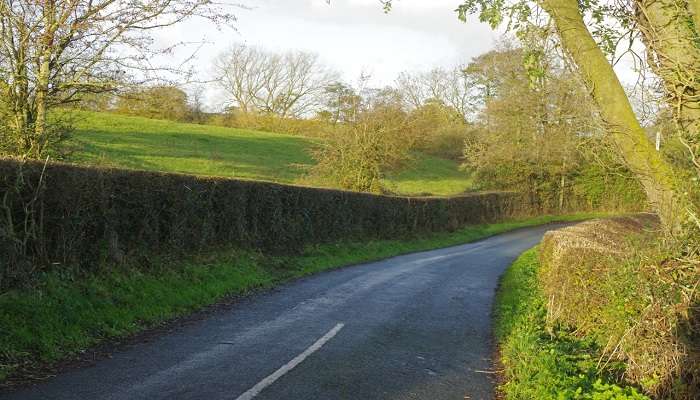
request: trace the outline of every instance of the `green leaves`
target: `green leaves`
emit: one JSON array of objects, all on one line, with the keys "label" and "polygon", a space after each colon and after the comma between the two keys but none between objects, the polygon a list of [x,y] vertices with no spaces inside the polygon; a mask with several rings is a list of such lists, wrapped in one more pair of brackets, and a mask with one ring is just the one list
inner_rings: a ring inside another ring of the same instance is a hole
[{"label": "green leaves", "polygon": [[459,20],[466,23],[467,15],[479,13],[479,21],[487,23],[494,29],[504,21],[505,0],[467,0],[455,10],[457,12]]},{"label": "green leaves", "polygon": [[390,0],[380,0],[383,6],[384,12],[387,13],[391,11],[392,7],[392,1]]},{"label": "green leaves", "polygon": [[525,52],[523,60],[523,64],[527,73],[528,79],[530,84],[530,88],[534,89],[538,87],[547,74],[543,62],[545,55],[542,50],[534,49],[530,49]]}]

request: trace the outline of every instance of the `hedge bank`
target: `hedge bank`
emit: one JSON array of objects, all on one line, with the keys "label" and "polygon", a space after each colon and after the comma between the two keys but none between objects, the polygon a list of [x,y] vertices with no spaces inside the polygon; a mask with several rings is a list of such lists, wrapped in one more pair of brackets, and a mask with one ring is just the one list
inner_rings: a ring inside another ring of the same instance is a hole
[{"label": "hedge bank", "polygon": [[538,258],[538,247],[525,252],[509,267],[501,278],[494,305],[494,333],[497,340],[500,358],[499,371],[503,379],[499,380],[498,400],[538,400],[542,399],[579,400],[651,400],[637,389],[620,379],[618,364],[598,365],[598,349],[589,338],[573,333],[564,326],[548,327],[546,322],[548,300],[539,286],[538,273],[541,267]]},{"label": "hedge bank", "polygon": [[700,297],[697,292],[700,281],[699,260],[681,257],[672,242],[662,240],[657,217],[648,214],[635,216],[589,221],[570,227],[546,233],[541,246],[539,280],[544,295],[547,300],[547,320],[551,330],[562,324],[579,336],[593,339],[599,350],[598,367],[603,368],[610,364],[621,363],[625,366],[623,374],[625,379],[641,387],[654,398],[675,399],[700,399]]},{"label": "hedge bank", "polygon": [[508,218],[530,214],[529,206],[515,193],[486,193],[447,198],[415,198],[383,196],[352,192],[283,185],[273,183],[126,170],[82,167],[66,164],[0,159],[0,254],[0,290],[27,283],[39,271],[62,265],[88,271],[107,264],[148,263],[148,255],[190,252],[223,245],[257,249],[278,253],[300,252],[307,245],[342,240],[399,238],[440,231],[451,231],[465,225],[495,222]]}]

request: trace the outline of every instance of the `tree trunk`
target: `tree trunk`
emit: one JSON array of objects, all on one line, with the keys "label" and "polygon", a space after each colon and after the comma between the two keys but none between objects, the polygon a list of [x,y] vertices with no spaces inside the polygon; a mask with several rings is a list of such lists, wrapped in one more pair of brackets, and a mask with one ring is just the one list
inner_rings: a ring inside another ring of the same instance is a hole
[{"label": "tree trunk", "polygon": [[691,152],[691,156],[697,164],[700,155],[700,48],[698,41],[700,15],[696,13],[697,2],[680,3],[676,0],[635,0],[637,18],[649,56],[649,63],[654,73],[662,79],[667,100],[671,108],[679,133]]},{"label": "tree trunk", "polygon": [[37,157],[41,156],[48,141],[46,127],[47,129],[47,117],[49,97],[49,86],[51,70],[51,58],[56,44],[54,40],[54,35],[55,31],[58,27],[56,23],[56,4],[55,0],[46,0],[43,10],[44,33],[42,36],[39,44],[38,71],[36,78],[35,116],[32,149],[32,156]]},{"label": "tree trunk", "polygon": [[560,184],[559,205],[559,212],[563,212],[564,205],[565,187],[565,176],[566,175],[562,174]]},{"label": "tree trunk", "polygon": [[687,200],[677,194],[677,182],[670,167],[655,150],[635,116],[626,94],[613,69],[588,30],[584,22],[576,0],[540,0],[543,7],[553,19],[565,48],[579,68],[598,106],[618,151],[629,168],[639,179],[651,204],[661,219],[666,230],[673,233],[679,230],[685,215]]},{"label": "tree trunk", "polygon": [[38,157],[42,154],[46,140],[47,111],[48,107],[49,75],[49,65],[48,56],[42,60],[37,78],[37,82],[35,102],[35,116],[33,136],[31,142],[31,149],[29,149],[32,156]]},{"label": "tree trunk", "polygon": [[[28,45],[23,46],[18,46],[13,55],[14,70],[12,76],[13,83],[7,86],[5,96],[9,107],[9,111],[12,117],[11,123],[11,129],[8,133],[7,144],[11,146],[15,154],[23,155],[27,155],[27,150],[30,146],[28,133],[30,132],[33,120],[33,114],[31,113],[29,77],[28,66]],[[26,27],[20,27],[18,34],[18,43],[28,43],[28,33]]]},{"label": "tree trunk", "polygon": [[563,212],[564,206],[565,195],[566,183],[566,159],[565,159],[562,166],[562,170],[560,180],[559,206],[559,213]]},{"label": "tree trunk", "polygon": [[675,0],[636,0],[636,6],[638,18],[645,42],[647,50],[652,56],[650,63],[655,73],[662,78],[664,85],[669,96],[669,101],[677,111],[682,124],[686,128],[692,125],[697,129],[700,124],[700,78],[698,74],[700,70],[700,48],[697,43],[698,37],[698,29],[693,22],[697,20],[697,14],[694,19],[689,8],[680,7]]}]

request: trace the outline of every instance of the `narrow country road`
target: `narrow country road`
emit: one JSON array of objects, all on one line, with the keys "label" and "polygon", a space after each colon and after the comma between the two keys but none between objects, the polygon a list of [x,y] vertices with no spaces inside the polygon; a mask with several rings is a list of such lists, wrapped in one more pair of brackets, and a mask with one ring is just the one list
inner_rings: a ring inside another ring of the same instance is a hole
[{"label": "narrow country road", "polygon": [[91,367],[69,371],[47,382],[12,393],[0,394],[1,399],[149,399],[225,399],[229,400],[258,399],[430,399],[490,399],[493,394],[491,348],[490,312],[498,277],[520,253],[536,244],[545,232],[562,225],[549,225],[515,231],[470,244],[398,257],[323,273],[281,286],[274,290],[250,296],[223,311],[195,324],[184,326],[151,342],[134,345]]}]

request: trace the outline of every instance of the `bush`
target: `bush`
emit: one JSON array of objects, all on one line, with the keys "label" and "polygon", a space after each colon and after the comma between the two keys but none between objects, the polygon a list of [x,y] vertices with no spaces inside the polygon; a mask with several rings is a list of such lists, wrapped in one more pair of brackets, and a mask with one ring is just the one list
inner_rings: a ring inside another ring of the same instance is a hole
[{"label": "bush", "polygon": [[130,91],[122,94],[116,102],[114,112],[119,114],[149,118],[184,122],[191,119],[193,111],[188,103],[188,96],[184,91],[175,86],[154,86]]},{"label": "bush", "polygon": [[499,388],[508,400],[555,399],[637,400],[648,399],[633,388],[618,386],[614,379],[615,365],[607,365],[603,368],[597,368],[595,357],[597,348],[589,339],[576,337],[569,331],[560,327],[549,332],[546,331],[547,300],[539,287],[538,278],[539,265],[536,248],[524,253],[507,271],[501,280],[494,310],[495,318],[495,334],[498,341],[506,382]]},{"label": "bush", "polygon": [[282,253],[299,252],[308,244],[336,241],[342,239],[368,239],[395,238],[437,231],[449,231],[468,224],[492,222],[529,211],[514,193],[490,193],[448,198],[412,198],[381,196],[351,192],[280,185],[271,183],[124,170],[87,168],[57,163],[24,162],[12,159],[0,159],[0,250],[4,256],[0,265],[0,289],[25,284],[47,266],[71,266],[88,271],[106,264],[121,264],[126,259],[147,265],[149,254],[199,251],[222,244]]},{"label": "bush", "polygon": [[325,142],[313,154],[318,163],[312,168],[311,177],[318,179],[328,179],[336,186],[350,190],[379,193],[383,191],[380,183],[387,171],[397,168],[410,157],[409,153],[414,144],[413,140],[404,135],[404,130],[407,126],[408,121],[406,115],[401,110],[390,107],[377,107],[373,111],[365,113],[357,124],[337,128],[335,133],[327,137]]},{"label": "bush", "polygon": [[642,387],[652,396],[676,399],[698,398],[700,394],[700,355],[697,287],[700,282],[700,261],[696,258],[678,258],[678,251],[672,243],[660,239],[655,216],[641,215],[602,221],[592,221],[546,234],[542,244],[540,281],[548,303],[548,324],[553,328],[560,324],[574,329],[577,335],[592,338],[601,350],[599,365],[621,362],[626,365],[624,377]]},{"label": "bush", "polygon": [[440,157],[457,161],[462,158],[465,140],[469,137],[472,129],[464,120],[463,116],[455,110],[436,101],[430,101],[422,106],[412,110],[409,116],[410,121],[409,134],[415,137],[417,149],[426,153]]},{"label": "bush", "polygon": [[615,209],[620,210],[624,209],[640,211],[638,205],[646,203],[646,197],[639,183],[632,174],[625,170],[615,171],[595,163],[587,163],[582,166],[579,173],[575,176],[571,194],[591,208]]}]

